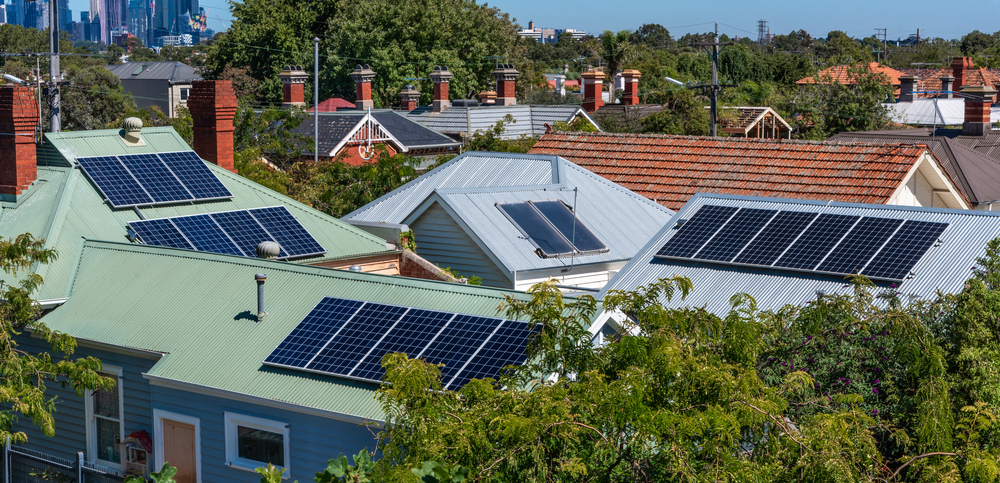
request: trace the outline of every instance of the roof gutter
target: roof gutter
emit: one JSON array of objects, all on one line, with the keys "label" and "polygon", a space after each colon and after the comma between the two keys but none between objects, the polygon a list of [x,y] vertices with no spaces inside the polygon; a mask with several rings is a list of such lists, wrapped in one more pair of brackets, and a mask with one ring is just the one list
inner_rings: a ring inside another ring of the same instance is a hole
[{"label": "roof gutter", "polygon": [[67,302],[68,298],[59,298],[55,299],[40,300],[36,301],[41,307],[43,310],[47,310],[52,309]]},{"label": "roof gutter", "polygon": [[437,144],[425,145],[407,146],[407,148],[411,150],[422,149],[428,149],[446,147],[458,147],[462,144],[458,142],[453,142],[451,143]]}]

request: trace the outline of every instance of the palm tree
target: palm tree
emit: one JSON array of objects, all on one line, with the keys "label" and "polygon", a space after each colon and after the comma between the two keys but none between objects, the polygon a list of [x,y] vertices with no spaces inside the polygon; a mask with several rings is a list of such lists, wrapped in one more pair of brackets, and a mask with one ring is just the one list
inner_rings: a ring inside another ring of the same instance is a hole
[{"label": "palm tree", "polygon": [[600,56],[609,69],[610,82],[609,89],[609,102],[613,103],[615,99],[616,87],[615,76],[625,63],[632,59],[636,52],[635,47],[629,42],[630,32],[627,30],[621,30],[617,34],[609,30],[605,30],[601,38],[600,49]]}]

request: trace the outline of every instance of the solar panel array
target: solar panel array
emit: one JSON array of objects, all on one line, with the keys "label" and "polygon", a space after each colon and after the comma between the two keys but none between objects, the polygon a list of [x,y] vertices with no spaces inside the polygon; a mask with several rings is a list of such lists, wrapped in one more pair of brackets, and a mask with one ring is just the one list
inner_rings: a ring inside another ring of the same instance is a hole
[{"label": "solar panel array", "polygon": [[326,253],[325,249],[309,234],[284,206],[272,207],[127,222],[131,229],[145,244],[251,257],[257,257],[256,246],[262,241],[275,241],[281,248],[278,259],[295,258]]},{"label": "solar panel array", "polygon": [[533,201],[495,204],[501,211],[536,247],[536,253],[543,258],[556,258],[574,255],[579,256],[606,252],[610,249],[561,201],[555,200]]},{"label": "solar panel array", "polygon": [[948,223],[850,215],[703,205],[654,256],[661,258],[706,261],[844,275],[861,274],[876,280],[901,281],[908,276],[922,257],[940,238]]},{"label": "solar panel array", "polygon": [[532,329],[524,322],[329,297],[325,297],[272,352],[263,362],[269,365],[381,383],[384,372],[380,362],[385,354],[399,352],[437,364],[444,364],[441,373],[442,386],[447,389],[457,390],[474,378],[496,377],[504,366],[523,364],[526,359],[525,348]]},{"label": "solar panel array", "polygon": [[194,151],[90,157],[77,158],[79,164],[113,207],[127,207],[174,203],[188,201],[232,198],[232,194],[205,165]]}]

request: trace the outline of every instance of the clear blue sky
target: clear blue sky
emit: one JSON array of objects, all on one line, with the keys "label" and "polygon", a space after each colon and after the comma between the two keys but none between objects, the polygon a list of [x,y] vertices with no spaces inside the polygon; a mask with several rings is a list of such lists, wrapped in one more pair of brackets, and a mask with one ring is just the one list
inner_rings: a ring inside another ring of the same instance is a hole
[{"label": "clear blue sky", "polygon": [[[887,28],[889,39],[905,38],[919,28],[922,37],[958,38],[975,29],[988,33],[1000,30],[1000,4],[916,0],[909,2],[878,0],[850,0],[819,2],[807,2],[788,0],[772,0],[768,2],[754,2],[725,0],[712,3],[653,0],[580,0],[564,1],[542,0],[498,0],[490,3],[508,13],[526,28],[528,20],[535,20],[536,27],[581,29],[594,34],[607,30],[635,29],[645,23],[658,23],[668,28],[675,38],[689,32],[706,32],[712,30],[714,21],[720,21],[720,31],[731,36],[748,36],[756,38],[757,20],[768,20],[771,34],[785,34],[793,30],[804,29],[814,36],[823,37],[831,30],[843,30],[853,37],[866,37],[874,34],[876,28]],[[228,28],[231,18],[227,0],[202,0],[201,5],[209,11],[209,27],[217,32]],[[75,21],[79,19],[79,11],[89,9],[89,0],[69,0]]]}]

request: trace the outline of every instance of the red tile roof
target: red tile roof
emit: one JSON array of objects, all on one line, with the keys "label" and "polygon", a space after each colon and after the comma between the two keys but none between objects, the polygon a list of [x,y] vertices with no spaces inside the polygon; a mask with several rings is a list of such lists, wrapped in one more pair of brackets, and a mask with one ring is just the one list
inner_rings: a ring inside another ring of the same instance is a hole
[{"label": "red tile roof", "polygon": [[[851,84],[849,66],[842,65],[828,68],[821,71],[814,76],[801,79],[795,83],[799,84],[827,83],[829,79],[841,84]],[[868,64],[868,69],[872,71],[885,74],[889,79],[891,85],[896,86],[900,85],[899,77],[905,75],[904,73],[889,67],[880,65],[876,62],[872,62]]]},{"label": "red tile roof", "polygon": [[607,179],[676,211],[695,193],[704,192],[881,204],[887,202],[910,170],[927,149],[921,145],[861,145],[800,141],[637,134],[553,132],[542,136],[529,153],[561,156]]},{"label": "red tile roof", "polygon": [[[323,100],[319,105],[319,112],[333,112],[339,109],[355,109],[355,104],[338,97]],[[307,112],[313,112],[314,108],[310,107]]]},{"label": "red tile roof", "polygon": [[[969,86],[988,86],[996,89],[1000,84],[1000,77],[988,69],[980,67],[981,68],[970,68],[965,70],[965,76],[964,85]],[[946,75],[953,76],[953,70],[951,67],[937,70],[924,70],[920,73],[917,88],[918,91],[938,91],[942,89],[942,83],[940,77]],[[932,97],[932,94],[917,94],[921,97]],[[953,89],[957,90],[962,86],[953,86]]]}]

